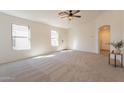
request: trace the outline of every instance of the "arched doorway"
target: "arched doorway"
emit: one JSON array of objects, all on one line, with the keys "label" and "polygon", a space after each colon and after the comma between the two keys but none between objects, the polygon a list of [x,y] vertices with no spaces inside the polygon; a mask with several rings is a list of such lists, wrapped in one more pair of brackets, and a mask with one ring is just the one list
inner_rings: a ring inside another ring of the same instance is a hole
[{"label": "arched doorway", "polygon": [[110,41],[110,25],[104,25],[100,27],[99,30],[99,44],[98,42],[99,46],[98,44],[99,48],[99,53],[103,55],[106,55],[110,50],[110,43],[109,45]]}]

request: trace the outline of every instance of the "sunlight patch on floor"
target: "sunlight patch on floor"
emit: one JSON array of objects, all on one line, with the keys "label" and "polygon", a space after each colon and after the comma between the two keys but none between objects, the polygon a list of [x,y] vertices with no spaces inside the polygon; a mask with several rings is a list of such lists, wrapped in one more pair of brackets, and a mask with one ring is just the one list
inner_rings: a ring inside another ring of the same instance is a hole
[{"label": "sunlight patch on floor", "polygon": [[69,52],[73,50],[71,50],[63,50],[60,52]]},{"label": "sunlight patch on floor", "polygon": [[39,56],[32,58],[34,59],[45,58],[54,57],[56,55],[45,55],[43,56]]}]

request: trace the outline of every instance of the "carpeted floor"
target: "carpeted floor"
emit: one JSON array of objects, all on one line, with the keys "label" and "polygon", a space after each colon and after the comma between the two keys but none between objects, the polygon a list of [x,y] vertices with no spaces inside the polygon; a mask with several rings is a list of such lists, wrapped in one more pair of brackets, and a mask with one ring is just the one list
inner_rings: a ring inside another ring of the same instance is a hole
[{"label": "carpeted floor", "polygon": [[68,51],[59,52],[49,55],[44,56],[40,56],[29,59],[11,63],[0,65],[0,81],[14,81],[33,82],[39,81],[50,82],[113,82],[124,81],[124,68],[119,67],[119,66],[115,68],[113,65],[109,65],[108,63],[108,59],[106,56],[89,53],[85,52],[75,51],[68,50]]}]

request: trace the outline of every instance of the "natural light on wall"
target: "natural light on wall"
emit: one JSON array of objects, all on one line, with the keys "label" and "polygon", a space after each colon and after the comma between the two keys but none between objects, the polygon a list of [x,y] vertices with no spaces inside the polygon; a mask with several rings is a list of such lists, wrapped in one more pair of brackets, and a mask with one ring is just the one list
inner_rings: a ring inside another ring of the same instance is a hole
[{"label": "natural light on wall", "polygon": [[51,45],[54,47],[60,46],[59,45],[58,37],[59,38],[58,32],[52,30],[51,33]]},{"label": "natural light on wall", "polygon": [[28,26],[24,26],[13,24],[12,25],[12,37],[13,49],[16,50],[27,50],[31,48],[30,43],[30,31]]}]

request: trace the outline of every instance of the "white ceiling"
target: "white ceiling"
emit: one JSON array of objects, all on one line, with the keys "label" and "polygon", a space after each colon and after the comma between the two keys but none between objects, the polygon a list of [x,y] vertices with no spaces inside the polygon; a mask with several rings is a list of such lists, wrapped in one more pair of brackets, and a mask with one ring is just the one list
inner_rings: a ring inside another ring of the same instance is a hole
[{"label": "white ceiling", "polygon": [[66,19],[62,19],[58,16],[58,12],[61,12],[58,10],[3,10],[5,11],[1,11],[1,12],[14,16],[30,20],[35,21],[41,22],[54,26],[65,28],[69,28],[69,27],[72,22],[76,22],[74,23],[79,22],[77,23],[84,22],[88,22],[95,19],[102,11],[92,10],[80,10],[82,11],[78,14],[82,16],[81,18],[76,18],[72,20],[74,21],[70,21]]}]

